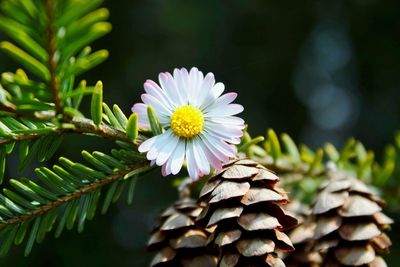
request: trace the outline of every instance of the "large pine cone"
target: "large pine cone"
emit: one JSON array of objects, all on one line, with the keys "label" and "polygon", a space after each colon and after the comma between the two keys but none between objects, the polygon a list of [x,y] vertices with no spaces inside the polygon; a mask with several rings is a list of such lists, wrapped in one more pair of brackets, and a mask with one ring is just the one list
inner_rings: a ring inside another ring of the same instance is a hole
[{"label": "large pine cone", "polygon": [[157,252],[150,266],[165,267],[213,267],[217,266],[217,257],[205,247],[211,230],[198,228],[195,224],[195,219],[200,213],[202,209],[201,205],[197,204],[195,200],[185,198],[178,201],[173,205],[165,210],[160,216],[159,221],[159,225],[154,229],[151,237],[148,243],[148,250]]},{"label": "large pine cone", "polygon": [[285,204],[288,200],[287,196],[283,190],[274,187],[280,178],[256,162],[245,159],[233,161],[225,165],[223,171],[216,176],[212,177],[204,187],[200,195],[200,200],[204,200],[207,205],[197,219],[198,223],[205,227],[216,227],[209,239],[210,244],[218,247],[220,252],[219,261],[219,266],[286,266],[276,254],[281,251],[292,251],[293,247],[289,237],[281,231],[297,225],[297,220],[282,209],[281,204]]},{"label": "large pine cone", "polygon": [[336,170],[331,169],[328,174],[330,179],[321,187],[314,205],[313,210],[316,225],[314,237],[316,239],[314,249],[326,255],[322,266],[369,266],[380,267],[387,266],[383,259],[378,255],[383,252],[387,252],[391,244],[390,238],[381,231],[387,228],[394,221],[381,212],[384,202],[379,198],[361,181]]}]

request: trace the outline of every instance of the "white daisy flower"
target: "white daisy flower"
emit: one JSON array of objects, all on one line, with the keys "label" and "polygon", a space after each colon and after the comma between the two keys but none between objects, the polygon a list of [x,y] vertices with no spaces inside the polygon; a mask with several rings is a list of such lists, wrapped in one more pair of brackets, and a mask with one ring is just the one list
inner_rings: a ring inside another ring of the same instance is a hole
[{"label": "white daisy flower", "polygon": [[223,83],[215,83],[214,75],[210,72],[204,77],[202,72],[195,68],[191,68],[190,73],[185,68],[174,70],[173,76],[168,72],[160,73],[159,78],[160,85],[148,79],[144,84],[145,93],[141,97],[143,103],[134,104],[131,111],[139,115],[139,127],[150,128],[147,113],[147,105],[151,105],[156,112],[165,131],[161,134],[144,141],[138,148],[141,153],[147,152],[147,159],[162,167],[162,175],[176,174],[180,171],[184,162],[186,162],[190,178],[196,179],[210,173],[210,165],[220,171],[223,163],[236,155],[236,148],[233,144],[239,144],[243,134],[244,122],[241,118],[233,116],[243,111],[243,106],[236,104],[231,104],[238,95],[232,92],[222,95],[224,88]]}]

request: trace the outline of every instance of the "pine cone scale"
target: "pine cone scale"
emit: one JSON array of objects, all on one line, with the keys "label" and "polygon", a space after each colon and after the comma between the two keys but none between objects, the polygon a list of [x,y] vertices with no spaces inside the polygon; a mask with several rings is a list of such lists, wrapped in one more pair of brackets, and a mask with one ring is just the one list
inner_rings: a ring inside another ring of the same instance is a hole
[{"label": "pine cone scale", "polygon": [[215,244],[221,247],[232,243],[239,239],[241,236],[241,231],[239,230],[231,230],[233,231],[222,232],[221,231],[215,239]]},{"label": "pine cone scale", "polygon": [[250,188],[250,184],[246,182],[242,183],[239,183],[227,181],[222,183],[215,188],[211,195],[212,197],[209,201],[209,203],[214,203],[218,202],[232,198],[241,197],[245,195]]},{"label": "pine cone scale", "polygon": [[314,206],[313,211],[314,214],[320,214],[325,213],[336,208],[343,206],[348,195],[348,193],[346,192],[334,193],[326,192],[322,192],[318,197],[317,201]]},{"label": "pine cone scale", "polygon": [[326,216],[328,217],[323,217],[319,218],[316,222],[316,226],[314,236],[315,239],[318,239],[331,233],[337,230],[341,227],[343,221],[341,217],[337,216]]},{"label": "pine cone scale", "polygon": [[381,232],[375,223],[354,223],[344,224],[339,230],[339,235],[345,240],[351,241],[364,240],[368,240],[378,236],[382,233]]},{"label": "pine cone scale", "polygon": [[355,266],[359,266],[365,264],[367,264],[373,261],[375,257],[375,250],[369,245],[365,245],[367,246],[360,246],[344,247],[336,249],[335,250],[335,255],[337,260],[341,263],[345,265]]},{"label": "pine cone scale", "polygon": [[241,200],[241,204],[249,205],[261,202],[265,202],[274,201],[278,202],[281,201],[286,200],[286,198],[280,194],[270,189],[264,188],[251,188],[253,189],[248,190]]},{"label": "pine cone scale", "polygon": [[165,231],[169,230],[173,230],[190,226],[194,225],[194,221],[187,216],[182,214],[173,214],[167,219],[161,227],[161,230]]},{"label": "pine cone scale", "polygon": [[275,243],[272,240],[268,239],[262,239],[257,238],[253,239],[243,239],[239,240],[236,244],[236,247],[240,254],[246,257],[260,256],[265,255],[265,254],[274,252],[275,247]]},{"label": "pine cone scale", "polygon": [[244,208],[240,206],[238,207],[232,207],[216,209],[212,215],[207,225],[207,227],[208,227],[212,226],[223,220],[232,218],[239,217],[242,213],[243,209]]},{"label": "pine cone scale", "polygon": [[380,206],[375,202],[368,199],[359,195],[353,195],[355,196],[350,196],[346,202],[339,211],[339,214],[344,217],[348,217],[365,216],[372,215],[382,210]]},{"label": "pine cone scale", "polygon": [[276,228],[281,228],[282,226],[279,222],[277,218],[265,213],[247,213],[249,214],[245,214],[238,219],[237,222],[244,229],[248,231],[263,230],[272,230]]}]

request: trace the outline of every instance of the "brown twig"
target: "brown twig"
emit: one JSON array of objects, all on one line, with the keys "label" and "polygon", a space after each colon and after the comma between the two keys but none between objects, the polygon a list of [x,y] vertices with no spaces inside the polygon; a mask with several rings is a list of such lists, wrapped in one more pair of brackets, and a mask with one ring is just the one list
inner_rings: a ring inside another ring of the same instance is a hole
[{"label": "brown twig", "polygon": [[49,86],[53,97],[53,101],[55,105],[56,113],[60,114],[64,111],[61,103],[59,92],[59,81],[56,74],[57,68],[57,61],[55,58],[55,54],[57,49],[56,46],[56,41],[53,22],[54,20],[54,4],[53,0],[46,0],[46,13],[48,21],[47,22],[47,42],[48,62],[48,66],[50,74]]},{"label": "brown twig", "polygon": [[[21,134],[11,135],[10,139],[6,139],[0,140],[0,146],[16,141],[25,140],[35,139],[52,134],[89,134],[99,136],[106,139],[118,141],[122,141],[131,143],[132,141],[127,137],[125,133],[117,129],[112,127],[105,124],[101,124],[97,127],[92,120],[84,118],[75,118],[69,122],[74,127],[68,128],[54,128],[54,132],[50,133],[39,133]],[[143,136],[139,135],[135,141],[135,145],[139,144],[145,139]]]}]

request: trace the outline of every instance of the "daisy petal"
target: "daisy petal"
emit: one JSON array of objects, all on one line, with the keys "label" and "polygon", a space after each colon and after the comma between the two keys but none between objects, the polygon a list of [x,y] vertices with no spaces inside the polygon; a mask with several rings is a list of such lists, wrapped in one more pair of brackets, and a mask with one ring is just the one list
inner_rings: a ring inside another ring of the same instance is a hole
[{"label": "daisy petal", "polygon": [[142,94],[141,97],[142,100],[145,104],[150,105],[153,107],[161,119],[162,116],[169,117],[172,115],[172,110],[171,110],[163,103],[153,96],[149,94]]},{"label": "daisy petal", "polygon": [[138,147],[138,151],[142,153],[147,152],[149,151],[154,144],[157,138],[157,136],[150,138],[145,141]]},{"label": "daisy petal", "polygon": [[210,108],[208,112],[204,114],[204,117],[209,117],[218,116],[222,117],[223,116],[230,116],[235,115],[242,112],[244,108],[241,105],[237,104],[233,104],[225,105],[221,104],[219,105],[213,105],[212,108]]},{"label": "daisy petal", "polygon": [[243,136],[243,133],[242,128],[234,125],[224,125],[216,123],[212,121],[207,121],[205,124],[205,129],[210,132],[224,139],[225,140],[230,140],[230,138],[239,138]]},{"label": "daisy petal", "polygon": [[225,88],[224,84],[220,82],[217,82],[210,91],[208,95],[204,101],[203,102],[202,109],[213,104],[223,92]]},{"label": "daisy petal", "polygon": [[200,144],[201,142],[199,138],[197,137],[196,137],[193,142],[193,150],[197,165],[202,173],[204,175],[205,175],[209,174],[210,170],[210,166],[208,161],[202,148]]},{"label": "daisy petal", "polygon": [[208,73],[205,77],[201,86],[195,93],[197,97],[195,99],[196,101],[194,105],[197,107],[201,107],[204,103],[205,99],[209,96],[210,92],[214,85],[215,81],[214,75],[212,73]]},{"label": "daisy petal", "polygon": [[223,154],[226,158],[234,157],[236,153],[236,148],[233,146],[229,145],[225,142],[219,138],[212,134],[208,134],[204,133],[203,135],[202,133],[202,138],[210,149],[212,148],[218,151]]},{"label": "daisy petal", "polygon": [[156,160],[156,164],[159,166],[165,164],[175,149],[179,141],[179,139],[177,136],[173,135],[169,138],[160,150],[157,156]]},{"label": "daisy petal", "polygon": [[205,143],[200,140],[199,143],[199,144],[203,150],[205,154],[205,155],[212,166],[219,171],[223,170],[222,169],[222,167],[221,160],[216,157],[205,144]]},{"label": "daisy petal", "polygon": [[174,109],[173,103],[168,97],[165,93],[165,91],[160,88],[156,83],[150,80],[147,80],[144,84],[144,88],[147,94],[149,94],[156,98],[158,101],[165,104],[168,109],[172,110]]},{"label": "daisy petal", "polygon": [[166,170],[166,165],[163,165],[161,168],[161,172],[163,176],[167,176],[168,174]]},{"label": "daisy petal", "polygon": [[169,160],[171,163],[171,173],[174,175],[178,173],[181,169],[184,161],[185,155],[185,142],[180,142],[173,153]]},{"label": "daisy petal", "polygon": [[212,143],[210,142],[211,136],[204,137],[206,136],[203,133],[200,137],[202,140],[204,144],[213,155],[218,158],[221,162],[225,162],[229,160],[229,155],[231,155],[224,152],[229,149],[224,149],[223,145],[219,145],[218,143],[215,142],[224,142],[222,141],[218,141],[214,140],[213,139],[214,143]]},{"label": "daisy petal", "polygon": [[193,67],[190,71],[188,78],[189,78],[190,82],[190,86],[188,87],[190,92],[188,102],[192,105],[196,105],[197,101],[196,97],[202,85],[204,80],[204,76],[202,72],[197,69],[198,68]]},{"label": "daisy petal", "polygon": [[199,174],[194,155],[193,150],[193,143],[192,141],[188,141],[186,144],[186,158],[187,168],[189,175],[192,179],[197,179]]},{"label": "daisy petal", "polygon": [[211,91],[211,94],[214,99],[217,99],[220,95],[221,97],[221,95],[225,89],[225,87],[223,83],[220,82],[215,84]]},{"label": "daisy petal", "polygon": [[150,150],[148,151],[147,156],[146,154],[148,160],[156,160],[159,154],[162,150],[162,149],[165,145],[167,143],[168,139],[170,139],[172,135],[172,131],[170,129],[160,135],[156,136],[156,139]]},{"label": "daisy petal", "polygon": [[174,71],[174,78],[176,83],[176,87],[183,100],[183,104],[188,104],[188,97],[190,94],[191,89],[190,87],[189,74],[188,74],[186,69],[184,68],[180,69],[182,70],[176,69]]},{"label": "daisy petal", "polygon": [[244,129],[245,125],[244,124],[244,120],[238,117],[233,116],[229,116],[227,117],[211,117],[209,121],[219,124],[230,125],[238,126],[240,129]]},{"label": "daisy petal", "polygon": [[146,105],[142,103],[137,103],[131,108],[132,112],[138,114],[138,126],[141,128],[146,128],[146,129],[150,128],[150,125],[148,120],[147,111],[147,105]]},{"label": "daisy petal", "polygon": [[207,110],[212,110],[213,107],[217,105],[227,105],[233,102],[237,97],[237,93],[231,92],[226,94],[225,94],[220,97],[213,102],[209,103],[205,102],[203,105],[203,106],[207,106],[202,110],[205,112],[209,111]]},{"label": "daisy petal", "polygon": [[182,96],[176,86],[174,79],[170,73],[166,72],[164,73],[160,73],[159,77],[159,81],[161,86],[165,91],[169,98],[174,100],[178,105],[183,105]]}]

